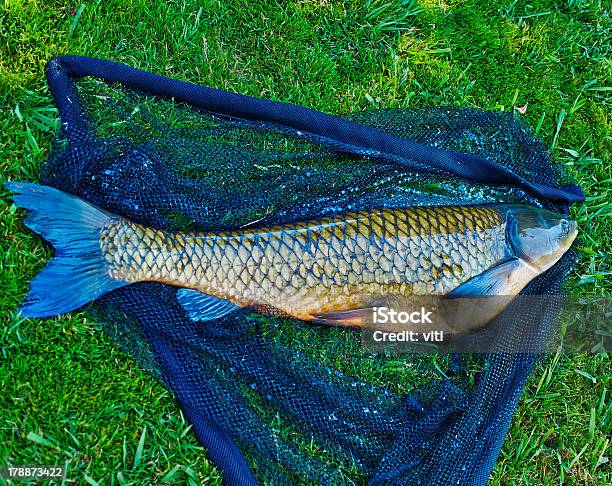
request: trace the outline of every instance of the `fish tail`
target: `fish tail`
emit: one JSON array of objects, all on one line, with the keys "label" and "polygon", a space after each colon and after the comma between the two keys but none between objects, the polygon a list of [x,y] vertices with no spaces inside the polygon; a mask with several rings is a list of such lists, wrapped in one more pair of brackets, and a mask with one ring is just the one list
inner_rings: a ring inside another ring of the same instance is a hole
[{"label": "fish tail", "polygon": [[50,187],[36,184],[19,182],[6,182],[5,187],[16,194],[13,199],[16,205],[29,211],[25,224],[55,247],[55,256],[30,284],[30,291],[20,310],[21,315],[25,317],[50,317],[68,312],[128,283],[114,279],[110,276],[100,245],[100,231],[110,220],[117,217],[98,208],[83,200]]}]

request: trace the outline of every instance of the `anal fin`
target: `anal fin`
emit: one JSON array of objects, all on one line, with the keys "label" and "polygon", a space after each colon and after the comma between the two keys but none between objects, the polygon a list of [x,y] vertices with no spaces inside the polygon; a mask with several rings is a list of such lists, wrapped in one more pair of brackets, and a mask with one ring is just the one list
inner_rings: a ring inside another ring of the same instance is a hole
[{"label": "anal fin", "polygon": [[312,321],[319,324],[324,324],[337,326],[362,327],[371,324],[373,321],[373,308],[369,307],[361,308],[338,311],[316,313],[312,314],[313,319]]}]

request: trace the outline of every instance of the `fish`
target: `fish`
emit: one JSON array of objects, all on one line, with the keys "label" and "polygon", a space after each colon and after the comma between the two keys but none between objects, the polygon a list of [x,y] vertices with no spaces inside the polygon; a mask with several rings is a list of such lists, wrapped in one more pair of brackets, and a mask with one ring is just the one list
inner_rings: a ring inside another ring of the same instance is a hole
[{"label": "fish", "polygon": [[[375,307],[408,305],[415,296],[431,295],[450,300],[483,296],[516,296],[531,281],[554,265],[571,246],[578,232],[576,222],[549,210],[521,204],[498,204],[390,208],[350,211],[300,222],[219,232],[195,232],[167,231],[141,225],[119,215],[112,214],[84,200],[48,186],[21,182],[8,182],[4,185],[14,193],[14,204],[30,211],[24,223],[55,247],[55,256],[31,283],[29,293],[19,312],[26,317],[48,317],[70,312],[114,290],[138,282],[159,282],[177,287],[177,300],[191,320],[204,322],[222,318],[242,308],[251,308],[264,313],[286,316],[313,323],[357,327],[370,325]],[[469,327],[478,327],[499,313],[508,303],[504,300],[480,320]]]}]

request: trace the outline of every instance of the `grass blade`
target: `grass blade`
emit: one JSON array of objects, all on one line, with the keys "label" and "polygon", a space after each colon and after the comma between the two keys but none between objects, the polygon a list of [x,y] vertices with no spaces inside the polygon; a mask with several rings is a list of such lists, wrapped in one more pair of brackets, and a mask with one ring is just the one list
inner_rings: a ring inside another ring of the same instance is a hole
[{"label": "grass blade", "polygon": [[136,469],[139,465],[141,461],[143,453],[145,440],[146,436],[147,427],[145,425],[138,444],[134,459],[133,467],[132,470]]},{"label": "grass blade", "polygon": [[76,28],[79,21],[79,19],[82,13],[85,8],[85,4],[81,4],[77,10],[69,29],[69,35],[72,36]]}]

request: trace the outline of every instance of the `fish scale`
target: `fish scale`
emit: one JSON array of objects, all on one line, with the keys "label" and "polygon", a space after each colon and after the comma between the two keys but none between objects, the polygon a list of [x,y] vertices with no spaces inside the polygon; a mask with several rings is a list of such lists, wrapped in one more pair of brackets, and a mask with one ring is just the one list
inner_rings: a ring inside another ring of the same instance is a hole
[{"label": "fish scale", "polygon": [[495,207],[480,206],[460,207],[446,206],[349,212],[333,217],[273,227],[221,233],[171,233],[144,227],[121,218],[114,218],[101,230],[100,247],[114,279],[127,282],[157,281],[199,290],[207,294],[232,301],[241,306],[251,306],[308,320],[313,318],[313,314],[367,306],[383,296],[422,294],[446,294],[464,282],[499,263],[507,254],[504,217]]}]

